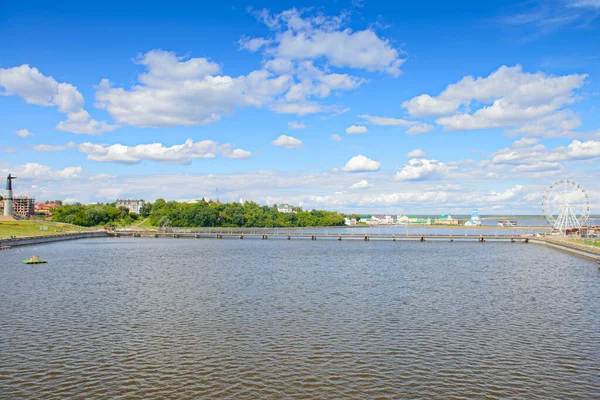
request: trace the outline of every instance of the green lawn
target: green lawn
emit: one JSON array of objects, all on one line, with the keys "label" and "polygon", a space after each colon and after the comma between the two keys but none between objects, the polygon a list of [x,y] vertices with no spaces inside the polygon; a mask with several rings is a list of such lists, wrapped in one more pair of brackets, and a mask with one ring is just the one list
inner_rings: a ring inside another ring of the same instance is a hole
[{"label": "green lawn", "polygon": [[591,246],[600,247],[600,239],[594,239],[576,238],[572,238],[574,239],[570,239],[570,241],[580,244]]},{"label": "green lawn", "polygon": [[[53,222],[49,221],[0,221],[0,238],[8,238],[12,236],[18,237],[33,236],[42,236],[66,233],[81,232],[89,229],[73,225]],[[42,227],[47,227],[47,230],[42,230]]]}]

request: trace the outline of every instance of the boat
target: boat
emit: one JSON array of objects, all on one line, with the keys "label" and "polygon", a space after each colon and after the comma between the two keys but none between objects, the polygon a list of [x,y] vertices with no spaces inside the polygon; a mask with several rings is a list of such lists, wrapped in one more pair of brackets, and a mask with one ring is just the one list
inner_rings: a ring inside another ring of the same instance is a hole
[{"label": "boat", "polygon": [[37,256],[31,256],[29,260],[22,260],[22,263],[25,264],[43,264],[48,262],[45,260],[39,259],[39,257]]}]

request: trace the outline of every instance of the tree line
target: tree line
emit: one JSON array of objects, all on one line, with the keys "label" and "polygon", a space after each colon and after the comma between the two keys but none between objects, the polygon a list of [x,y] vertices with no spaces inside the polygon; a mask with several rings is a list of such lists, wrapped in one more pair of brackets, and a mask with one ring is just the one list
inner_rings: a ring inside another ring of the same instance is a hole
[{"label": "tree line", "polygon": [[299,207],[290,207],[294,212],[278,212],[278,205],[268,206],[262,206],[254,202],[238,203],[220,203],[202,200],[194,203],[183,203],[158,199],[153,203],[146,203],[142,208],[139,215],[131,212],[125,207],[116,207],[115,203],[86,205],[79,204],[65,205],[53,210],[53,220],[83,226],[121,226],[130,225],[142,218],[146,218],[149,225],[160,227],[294,227],[339,226],[344,225],[344,216],[334,212],[322,210],[306,211]]}]

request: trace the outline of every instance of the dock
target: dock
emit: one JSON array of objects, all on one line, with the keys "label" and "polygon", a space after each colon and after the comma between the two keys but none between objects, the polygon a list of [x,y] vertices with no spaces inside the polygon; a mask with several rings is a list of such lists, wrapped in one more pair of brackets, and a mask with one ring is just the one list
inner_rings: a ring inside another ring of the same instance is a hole
[{"label": "dock", "polygon": [[333,233],[322,232],[316,233],[264,231],[260,232],[235,231],[209,232],[186,232],[184,231],[168,232],[128,231],[126,232],[110,232],[108,237],[136,237],[175,238],[216,239],[253,239],[266,240],[270,239],[291,240],[335,240],[340,241],[344,240],[365,241],[388,241],[415,240],[423,242],[428,241],[472,241],[481,242],[492,241],[529,242],[530,237],[521,235],[517,236],[501,235],[445,235],[423,234],[375,234]]}]

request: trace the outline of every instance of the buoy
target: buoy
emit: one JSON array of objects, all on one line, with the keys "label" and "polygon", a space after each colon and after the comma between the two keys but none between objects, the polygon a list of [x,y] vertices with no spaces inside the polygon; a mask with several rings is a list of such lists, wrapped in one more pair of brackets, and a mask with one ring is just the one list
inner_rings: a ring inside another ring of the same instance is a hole
[{"label": "buoy", "polygon": [[40,260],[38,256],[31,256],[29,260],[22,260],[22,263],[27,264],[38,264],[47,263],[47,261],[41,259]]}]

